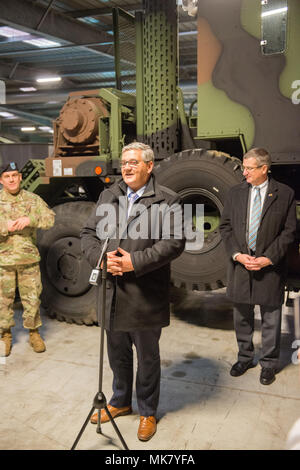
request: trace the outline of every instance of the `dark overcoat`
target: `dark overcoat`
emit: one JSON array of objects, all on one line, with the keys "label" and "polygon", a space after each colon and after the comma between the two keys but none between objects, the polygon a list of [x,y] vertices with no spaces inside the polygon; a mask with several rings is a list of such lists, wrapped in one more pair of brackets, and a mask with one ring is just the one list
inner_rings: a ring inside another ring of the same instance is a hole
[{"label": "dark overcoat", "polygon": [[247,222],[248,200],[251,186],[246,181],[230,189],[221,218],[220,231],[229,259],[227,286],[227,295],[232,302],[256,305],[279,306],[284,302],[284,291],[287,269],[286,257],[289,244],[294,240],[296,228],[296,209],[293,190],[289,187],[270,178],[262,211],[261,219],[256,242],[256,257],[264,256],[270,259],[273,264],[258,271],[249,271],[240,263],[233,260],[232,256],[236,253],[249,253],[247,238]]},{"label": "dark overcoat", "polygon": [[[106,302],[106,315],[105,328],[114,331],[128,331],[161,327],[167,326],[170,321],[170,306],[169,299],[170,277],[170,262],[181,254],[184,249],[185,243],[182,225],[175,227],[174,218],[168,211],[169,206],[177,209],[180,218],[181,208],[179,197],[176,193],[158,184],[152,175],[142,196],[134,205],[138,204],[139,210],[126,221],[124,233],[124,200],[127,204],[126,184],[121,180],[102,192],[95,208],[81,232],[81,238],[82,250],[93,269],[97,264],[105,236],[100,234],[108,213],[99,215],[101,208],[115,211],[117,231],[110,240],[107,251],[113,251],[120,247],[130,253],[134,271],[125,273],[121,276],[107,275]],[[168,234],[163,232],[163,218],[167,218],[171,222],[164,225],[169,227]],[[99,307],[102,301],[102,287],[98,291]],[[161,214],[156,213],[154,209],[162,208]],[[139,230],[143,232],[141,237],[137,236]]]}]

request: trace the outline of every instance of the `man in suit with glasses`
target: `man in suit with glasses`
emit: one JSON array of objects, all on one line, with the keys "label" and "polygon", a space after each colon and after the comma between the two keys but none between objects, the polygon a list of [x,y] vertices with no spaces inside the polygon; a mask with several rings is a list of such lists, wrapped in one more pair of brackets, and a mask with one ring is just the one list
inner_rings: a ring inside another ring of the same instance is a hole
[{"label": "man in suit with glasses", "polygon": [[230,190],[223,211],[220,226],[220,232],[229,258],[227,296],[234,302],[234,325],[238,346],[238,361],[232,366],[230,374],[235,377],[241,376],[250,368],[254,367],[254,348],[252,339],[254,330],[254,306],[259,304],[262,320],[262,355],[259,362],[261,366],[260,382],[264,385],[268,385],[274,382],[280,351],[281,317],[281,310],[284,299],[284,291],[287,268],[286,257],[289,244],[293,241],[296,228],[296,212],[294,194],[293,190],[288,186],[278,182],[269,175],[271,164],[271,158],[268,152],[262,148],[253,148],[244,155],[243,162],[243,174],[246,180]]}]

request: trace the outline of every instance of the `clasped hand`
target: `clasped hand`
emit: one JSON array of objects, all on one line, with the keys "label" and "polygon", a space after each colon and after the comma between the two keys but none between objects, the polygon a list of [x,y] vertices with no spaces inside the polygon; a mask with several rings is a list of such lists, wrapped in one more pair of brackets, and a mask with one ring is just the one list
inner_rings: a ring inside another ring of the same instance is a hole
[{"label": "clasped hand", "polygon": [[247,254],[239,254],[236,258],[237,261],[244,265],[246,269],[252,271],[256,271],[260,270],[265,267],[271,265],[272,263],[270,259],[266,257],[254,257]]},{"label": "clasped hand", "polygon": [[13,232],[18,230],[22,230],[30,224],[30,220],[29,217],[25,216],[21,217],[19,217],[19,218],[13,221],[14,220],[8,220],[7,224],[8,230],[9,232]]},{"label": "clasped hand", "polygon": [[[114,276],[118,276],[116,275],[122,276],[124,272],[129,272],[134,270],[131,259],[130,253],[126,251],[119,247],[117,250],[107,253],[107,271]],[[118,256],[121,254],[123,256]]]}]

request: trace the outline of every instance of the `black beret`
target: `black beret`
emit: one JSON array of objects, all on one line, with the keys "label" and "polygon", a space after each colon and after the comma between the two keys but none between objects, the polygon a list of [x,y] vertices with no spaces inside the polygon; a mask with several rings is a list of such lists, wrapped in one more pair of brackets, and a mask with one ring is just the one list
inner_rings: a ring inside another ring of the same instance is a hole
[{"label": "black beret", "polygon": [[0,175],[1,175],[5,172],[15,171],[19,171],[17,164],[18,163],[13,162],[9,162],[9,163],[4,164],[0,166]]}]

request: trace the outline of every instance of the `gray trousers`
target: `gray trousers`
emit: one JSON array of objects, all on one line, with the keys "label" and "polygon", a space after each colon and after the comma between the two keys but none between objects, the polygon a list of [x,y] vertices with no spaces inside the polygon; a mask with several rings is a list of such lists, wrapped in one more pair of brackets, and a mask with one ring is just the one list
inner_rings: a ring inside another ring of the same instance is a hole
[{"label": "gray trousers", "polygon": [[[261,318],[262,348],[262,355],[259,361],[262,367],[277,368],[280,352],[281,322],[281,306],[276,307],[272,306],[260,306]],[[238,360],[242,362],[248,362],[254,359],[254,347],[253,343],[254,323],[254,305],[242,304],[235,303],[233,311],[234,325],[238,346]]]}]

